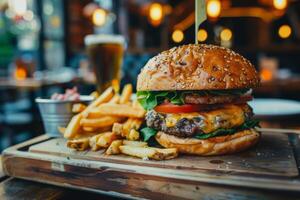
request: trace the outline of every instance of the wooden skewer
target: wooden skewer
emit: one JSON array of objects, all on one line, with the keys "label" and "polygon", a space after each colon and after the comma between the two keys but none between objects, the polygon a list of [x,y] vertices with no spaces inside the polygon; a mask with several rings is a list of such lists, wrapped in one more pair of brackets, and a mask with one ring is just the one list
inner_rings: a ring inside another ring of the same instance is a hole
[{"label": "wooden skewer", "polygon": [[299,134],[300,136],[300,130],[290,129],[285,129],[269,128],[254,128],[258,131],[263,132],[268,132],[283,133],[290,133]]}]

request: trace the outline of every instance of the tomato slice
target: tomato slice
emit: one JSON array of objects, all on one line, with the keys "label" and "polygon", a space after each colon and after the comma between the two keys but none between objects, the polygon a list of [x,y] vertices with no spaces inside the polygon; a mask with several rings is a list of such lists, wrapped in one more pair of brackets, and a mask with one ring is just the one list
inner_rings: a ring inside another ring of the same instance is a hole
[{"label": "tomato slice", "polygon": [[169,103],[164,103],[155,107],[154,110],[161,113],[185,113],[198,112],[203,110],[207,110],[209,106],[210,105],[198,104],[192,104],[176,105]]},{"label": "tomato slice", "polygon": [[[165,102],[155,107],[154,109],[156,112],[165,113],[187,113],[204,111],[220,108],[227,104],[194,104],[174,105],[174,104],[167,102]],[[248,101],[250,101],[254,98],[250,95],[246,95],[248,96],[242,96],[232,102],[231,104],[244,104]]]}]

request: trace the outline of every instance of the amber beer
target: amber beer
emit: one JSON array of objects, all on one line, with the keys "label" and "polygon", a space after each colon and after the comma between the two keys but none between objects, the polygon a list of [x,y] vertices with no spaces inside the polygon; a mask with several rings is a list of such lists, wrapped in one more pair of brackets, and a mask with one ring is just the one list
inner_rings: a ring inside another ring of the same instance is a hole
[{"label": "amber beer", "polygon": [[85,39],[86,48],[91,67],[92,67],[95,73],[97,82],[97,88],[99,92],[101,92],[111,85],[118,90],[120,80],[121,72],[121,68],[123,60],[123,56],[125,40],[123,36],[119,35],[88,35]]}]

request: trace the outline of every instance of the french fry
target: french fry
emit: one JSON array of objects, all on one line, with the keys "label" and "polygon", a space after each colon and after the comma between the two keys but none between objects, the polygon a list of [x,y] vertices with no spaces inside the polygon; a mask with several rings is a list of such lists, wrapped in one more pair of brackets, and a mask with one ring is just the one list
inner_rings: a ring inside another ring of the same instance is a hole
[{"label": "french fry", "polygon": [[115,93],[119,93],[120,87],[120,83],[118,79],[113,79],[111,83],[113,90],[114,88]]},{"label": "french fry", "polygon": [[153,157],[153,159],[160,160],[160,159],[164,160],[168,159],[172,159],[178,156],[178,152],[177,148],[169,148],[163,149],[159,148],[149,147],[157,151],[159,153]]},{"label": "french fry", "polygon": [[170,159],[174,158],[178,156],[178,152],[176,148],[164,149],[155,148],[149,147],[139,147],[133,146],[123,145],[119,147],[120,151],[124,154],[145,159],[163,160]]},{"label": "french fry", "polygon": [[129,133],[130,129],[131,129],[134,122],[134,119],[132,118],[128,118],[125,123],[124,123],[122,127],[122,131],[121,133],[122,137],[127,137]]},{"label": "french fry", "polygon": [[67,127],[59,127],[61,126],[57,127],[59,132],[63,135],[64,135],[66,128]]},{"label": "french fry", "polygon": [[144,109],[141,105],[137,100],[135,100],[132,102],[132,106],[135,108],[138,108],[142,110],[144,110]]},{"label": "french fry", "polygon": [[130,128],[133,129],[138,130],[141,126],[143,122],[143,119],[137,118],[135,118],[135,120],[134,118]]},{"label": "french fry", "polygon": [[[128,139],[130,131],[133,129],[138,130],[140,127],[143,121],[142,119],[132,118],[130,118],[124,123],[121,136],[126,137]],[[134,136],[133,134],[137,134],[132,132],[132,136]]]},{"label": "french fry", "polygon": [[82,115],[86,117],[91,110],[103,103],[109,102],[114,95],[114,91],[112,87],[107,88],[97,99],[95,99],[91,104],[90,103],[87,107],[82,113]]},{"label": "french fry", "polygon": [[95,130],[97,129],[93,127],[89,127],[85,126],[86,127],[82,127],[83,131],[89,133],[97,131]]},{"label": "french fry", "polygon": [[90,138],[89,141],[89,146],[90,146],[92,151],[96,151],[100,149],[101,149],[101,147],[97,145],[97,143],[98,139],[105,133],[101,133],[96,135],[95,135]]},{"label": "french fry", "polygon": [[106,127],[101,127],[96,129],[96,130],[98,133],[107,132],[112,130],[112,126],[104,126]]},{"label": "french fry", "polygon": [[112,126],[113,124],[122,120],[121,118],[109,116],[105,116],[97,119],[87,119],[85,118],[80,121],[80,124],[84,127],[88,127],[99,128],[103,127]]},{"label": "french fry", "polygon": [[132,93],[132,85],[130,84],[126,84],[123,89],[120,100],[120,104],[124,104],[130,101],[130,100]]},{"label": "french fry", "polygon": [[115,104],[105,103],[103,104],[102,104],[96,108],[90,111],[89,115],[87,116],[90,118],[98,118],[102,116],[108,115],[120,117],[142,118],[143,118],[146,112],[147,111],[137,108],[135,108],[129,105],[121,104]]},{"label": "french fry", "polygon": [[[139,133],[135,130],[138,130],[140,127],[143,121],[142,119],[133,118],[129,118],[124,124],[116,123],[114,123],[112,128],[112,132],[114,132],[118,135],[122,135],[120,136],[125,137],[130,140],[138,140],[139,138]],[[132,130],[133,130],[131,134],[130,136],[131,129]]]},{"label": "french fry", "polygon": [[123,145],[131,146],[142,147],[147,147],[148,146],[147,142],[137,141],[123,140]]},{"label": "french fry", "polygon": [[114,123],[112,128],[112,132],[113,132],[117,135],[122,135],[123,129],[123,124],[118,123]]},{"label": "french fry", "polygon": [[120,100],[120,95],[119,94],[115,94],[114,97],[108,102],[111,103],[118,104]]},{"label": "french fry", "polygon": [[109,147],[109,146],[113,141],[117,139],[117,135],[115,133],[111,132],[104,132],[106,133],[102,133],[104,134],[100,136],[97,141],[97,146],[99,146],[101,148],[105,148]]},{"label": "french fry", "polygon": [[80,151],[83,151],[88,149],[89,147],[89,138],[87,137],[83,138],[81,138],[69,140],[67,142],[67,147]]},{"label": "french fry", "polygon": [[119,145],[120,147],[123,143],[123,141],[121,140],[114,140],[107,149],[105,153],[108,155],[111,155],[120,154]]},{"label": "french fry", "polygon": [[76,114],[78,115],[73,116],[66,129],[64,133],[64,137],[68,139],[71,139],[76,137],[76,135],[80,133],[80,122],[82,118],[81,112],[80,114]]},{"label": "french fry", "polygon": [[[93,128],[95,127],[82,127],[82,129],[79,135],[77,136],[81,137],[86,136],[84,137],[88,136],[92,137],[93,136],[97,135],[97,134],[109,131],[111,131],[112,126],[111,128],[111,126],[106,126],[108,127]],[[77,138],[79,137],[74,137]]]},{"label": "french fry", "polygon": [[73,104],[72,108],[72,112],[75,113],[79,113],[83,111],[86,107],[87,106],[81,103],[75,103],[77,104]]},{"label": "french fry", "polygon": [[130,140],[134,141],[139,140],[139,132],[137,130],[133,129],[131,129],[127,137],[125,137],[129,140]]},{"label": "french fry", "polygon": [[98,98],[99,96],[99,92],[95,91],[91,93],[90,96],[94,97],[94,99]]}]

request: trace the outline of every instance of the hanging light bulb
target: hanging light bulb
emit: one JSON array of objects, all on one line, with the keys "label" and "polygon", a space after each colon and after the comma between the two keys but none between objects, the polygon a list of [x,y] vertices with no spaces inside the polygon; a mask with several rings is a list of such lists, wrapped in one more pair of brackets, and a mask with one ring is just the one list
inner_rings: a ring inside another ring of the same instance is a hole
[{"label": "hanging light bulb", "polygon": [[273,0],[273,5],[276,9],[281,10],[285,9],[287,6],[287,0]]},{"label": "hanging light bulb", "polygon": [[209,0],[207,4],[207,12],[208,16],[212,18],[216,18],[220,15],[221,11],[221,4],[220,0]]},{"label": "hanging light bulb", "polygon": [[153,3],[150,7],[150,9],[149,14],[151,19],[154,20],[161,20],[162,18],[163,13],[162,10],[162,5],[158,3]]},{"label": "hanging light bulb", "polygon": [[160,24],[161,24],[164,14],[163,11],[163,6],[161,4],[157,3],[152,3],[149,8],[149,17],[148,15],[149,20],[152,25],[157,26]]}]

